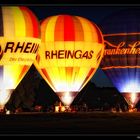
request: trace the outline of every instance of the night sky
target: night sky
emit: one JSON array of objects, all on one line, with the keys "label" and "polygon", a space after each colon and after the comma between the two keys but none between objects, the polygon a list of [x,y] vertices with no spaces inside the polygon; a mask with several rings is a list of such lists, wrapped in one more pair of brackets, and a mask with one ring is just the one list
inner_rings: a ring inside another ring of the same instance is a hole
[{"label": "night sky", "polygon": [[[92,21],[97,24],[98,27],[100,28],[101,23],[104,18],[109,15],[122,9],[133,8],[134,8],[134,6],[126,5],[110,5],[106,6],[102,5],[101,6],[92,4],[87,6],[78,4],[66,5],[59,5],[53,4],[55,5],[50,4],[40,5],[34,4],[36,5],[27,5],[35,14],[39,20],[40,21],[43,19],[48,17],[49,16],[60,14],[67,14],[81,16],[86,18]],[[97,85],[95,86],[102,87],[111,87],[113,86],[111,82],[99,67],[98,69],[91,80]],[[101,29],[102,33],[104,32]]]}]

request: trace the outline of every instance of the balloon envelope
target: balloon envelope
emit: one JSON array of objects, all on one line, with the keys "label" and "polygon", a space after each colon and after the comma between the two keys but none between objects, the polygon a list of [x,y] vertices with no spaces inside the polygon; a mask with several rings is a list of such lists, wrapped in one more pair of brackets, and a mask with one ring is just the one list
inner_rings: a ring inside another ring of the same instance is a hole
[{"label": "balloon envelope", "polygon": [[103,53],[104,49],[103,37],[101,32],[99,28],[92,22],[84,18],[78,16],[64,15],[58,15],[49,17],[42,21],[41,26],[41,36],[42,44],[39,50],[35,64],[36,67],[42,76],[58,96],[63,103],[68,106],[70,105],[78,93],[86,84],[94,74],[102,58]]},{"label": "balloon envelope", "polygon": [[105,45],[105,49],[104,56],[101,63],[102,70],[104,71],[111,80],[114,85],[122,94],[125,98],[128,103],[131,107],[135,107],[135,106],[138,101],[140,97],[140,45],[140,10],[137,8],[133,9],[126,9],[119,12],[115,14],[113,14],[104,20],[102,24],[102,28],[104,35]]},{"label": "balloon envelope", "polygon": [[3,108],[6,103],[9,99],[12,92],[17,86],[29,69],[33,62],[36,56],[37,51],[40,43],[40,32],[39,23],[37,19],[33,13],[27,8],[26,7],[10,6],[2,6],[0,9],[0,107]]}]

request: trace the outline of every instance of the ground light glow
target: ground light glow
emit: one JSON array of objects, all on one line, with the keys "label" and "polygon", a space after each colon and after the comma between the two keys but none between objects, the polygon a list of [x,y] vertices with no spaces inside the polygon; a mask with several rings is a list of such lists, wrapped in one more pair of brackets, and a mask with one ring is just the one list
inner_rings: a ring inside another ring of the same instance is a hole
[{"label": "ground light glow", "polygon": [[121,83],[120,86],[117,85],[120,92],[121,92],[125,99],[128,104],[131,108],[135,108],[135,106],[139,100],[140,98],[140,94],[139,96],[140,91],[139,80],[136,78],[132,78],[134,79],[128,79],[128,80]]},{"label": "ground light glow", "polygon": [[76,97],[73,96],[68,92],[64,93],[60,96],[61,101],[67,106],[69,106],[74,99]]},{"label": "ground light glow", "polygon": [[138,83],[137,83],[134,81],[130,82],[126,85],[124,87],[123,85],[123,90],[121,92],[129,105],[132,107],[130,108],[134,108],[136,104],[140,98],[139,95],[140,91],[140,87],[139,87]]},{"label": "ground light glow", "polygon": [[123,96],[126,101],[131,108],[135,108],[135,106],[139,100],[140,98],[140,79],[139,75],[140,69],[138,68],[134,69],[136,68],[115,68],[109,69],[111,68],[104,70],[105,72],[111,80],[112,81],[114,85]]},{"label": "ground light glow", "polygon": [[0,109],[3,109],[5,104],[6,104],[9,99],[11,95],[12,90],[11,92],[11,90],[7,90],[3,88],[3,89],[0,90]]}]

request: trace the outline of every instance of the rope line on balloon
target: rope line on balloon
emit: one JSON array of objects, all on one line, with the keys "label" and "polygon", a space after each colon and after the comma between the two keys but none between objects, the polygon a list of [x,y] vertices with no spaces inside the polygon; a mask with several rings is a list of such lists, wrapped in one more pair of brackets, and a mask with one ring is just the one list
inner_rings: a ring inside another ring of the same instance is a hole
[{"label": "rope line on balloon", "polygon": [[107,69],[120,68],[140,68],[140,66],[111,66],[107,67],[103,67],[102,69],[107,70]]}]

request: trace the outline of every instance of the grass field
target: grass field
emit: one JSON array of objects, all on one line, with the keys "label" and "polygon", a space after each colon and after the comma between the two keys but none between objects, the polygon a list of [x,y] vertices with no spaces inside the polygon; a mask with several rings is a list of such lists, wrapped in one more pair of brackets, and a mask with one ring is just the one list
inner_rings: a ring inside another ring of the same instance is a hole
[{"label": "grass field", "polygon": [[88,112],[66,113],[34,113],[36,112],[30,113],[22,113],[18,114],[0,115],[0,135],[14,134],[16,135],[21,134],[25,134],[36,135],[34,134],[43,135],[98,135],[121,135],[128,136],[126,135],[135,136],[139,136],[140,134],[140,112],[128,113],[118,113],[104,112],[100,112],[96,111],[98,112]]}]

